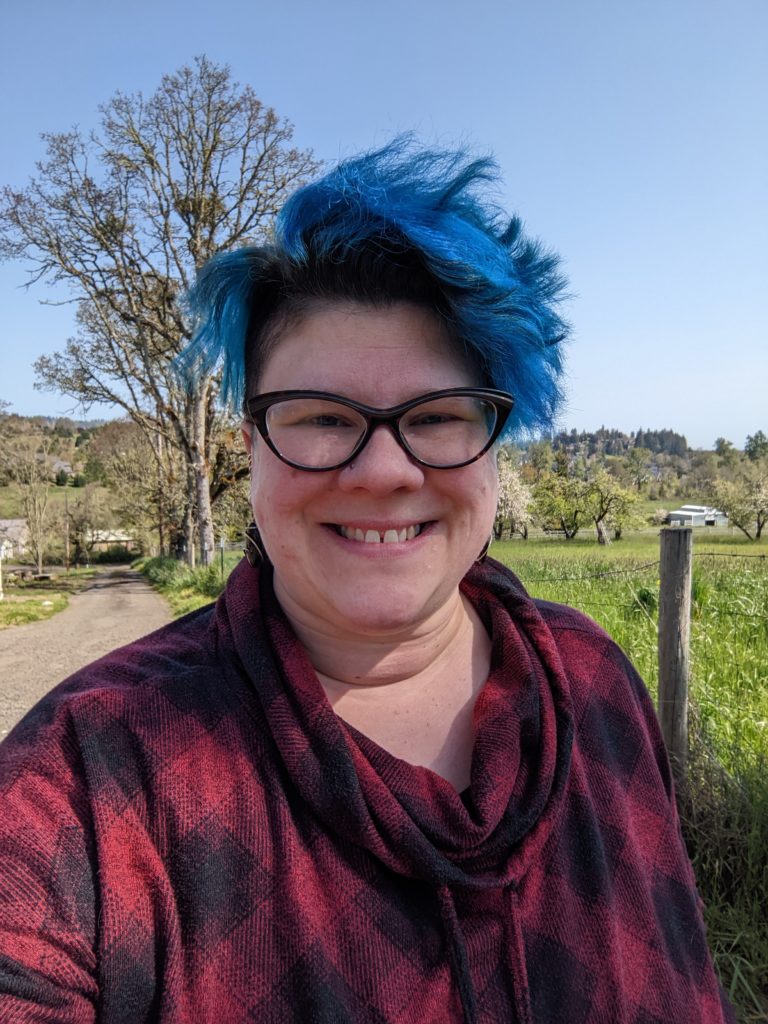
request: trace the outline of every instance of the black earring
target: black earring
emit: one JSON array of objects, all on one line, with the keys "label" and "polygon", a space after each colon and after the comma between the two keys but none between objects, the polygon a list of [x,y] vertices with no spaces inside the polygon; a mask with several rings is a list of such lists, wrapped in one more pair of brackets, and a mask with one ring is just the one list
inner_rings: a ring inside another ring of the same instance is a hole
[{"label": "black earring", "polygon": [[254,521],[249,525],[244,534],[245,540],[244,554],[249,563],[253,567],[258,567],[265,559],[262,542],[257,525]]}]

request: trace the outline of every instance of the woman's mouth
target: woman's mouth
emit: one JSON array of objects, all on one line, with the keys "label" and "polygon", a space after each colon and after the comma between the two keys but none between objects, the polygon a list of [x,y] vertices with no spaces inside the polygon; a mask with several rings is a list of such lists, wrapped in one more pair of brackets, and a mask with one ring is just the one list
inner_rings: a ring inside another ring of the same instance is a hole
[{"label": "woman's mouth", "polygon": [[370,544],[402,543],[415,539],[428,524],[420,523],[401,527],[392,527],[381,530],[334,524],[334,528],[339,535],[349,540]]}]

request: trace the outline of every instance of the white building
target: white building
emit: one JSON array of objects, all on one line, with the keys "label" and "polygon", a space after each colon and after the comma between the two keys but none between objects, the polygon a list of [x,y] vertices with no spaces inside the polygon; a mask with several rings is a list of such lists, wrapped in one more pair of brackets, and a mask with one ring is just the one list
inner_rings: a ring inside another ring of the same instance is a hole
[{"label": "white building", "polygon": [[26,552],[29,545],[29,531],[26,519],[0,519],[0,542],[4,544],[4,557],[9,559],[18,557]]},{"label": "white building", "polygon": [[667,514],[666,521],[669,525],[692,526],[728,526],[728,519],[726,515],[713,507],[686,504]]}]

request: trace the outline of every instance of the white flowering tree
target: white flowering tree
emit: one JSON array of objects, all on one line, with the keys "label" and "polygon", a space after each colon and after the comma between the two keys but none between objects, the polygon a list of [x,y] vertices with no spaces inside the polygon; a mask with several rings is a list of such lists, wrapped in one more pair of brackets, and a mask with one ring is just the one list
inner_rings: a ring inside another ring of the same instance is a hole
[{"label": "white flowering tree", "polygon": [[511,538],[516,533],[527,540],[529,526],[532,520],[530,508],[532,501],[532,495],[528,486],[524,483],[513,455],[507,450],[503,448],[498,457],[499,494],[494,531],[495,538],[500,540],[506,527]]}]

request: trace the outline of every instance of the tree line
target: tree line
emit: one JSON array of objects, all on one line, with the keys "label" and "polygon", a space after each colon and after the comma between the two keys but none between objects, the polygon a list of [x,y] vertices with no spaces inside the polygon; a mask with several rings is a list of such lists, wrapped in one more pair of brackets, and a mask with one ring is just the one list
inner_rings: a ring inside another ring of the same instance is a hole
[{"label": "tree line", "polygon": [[[716,439],[713,450],[679,448],[671,431],[637,432],[631,445],[621,444],[621,455],[615,452],[627,435],[603,429],[593,434],[571,432],[522,447],[505,447],[499,454],[500,495],[495,530],[497,540],[505,534],[526,537],[532,525],[570,540],[586,527],[594,528],[599,544],[620,539],[625,531],[665,521],[669,510],[657,506],[650,518],[641,512],[642,502],[663,500],[710,505],[727,515],[730,523],[751,540],[759,540],[768,521],[768,439],[760,429],[747,438],[742,452],[723,438]],[[649,432],[654,437],[671,436],[671,444],[659,451],[637,445]]]}]

